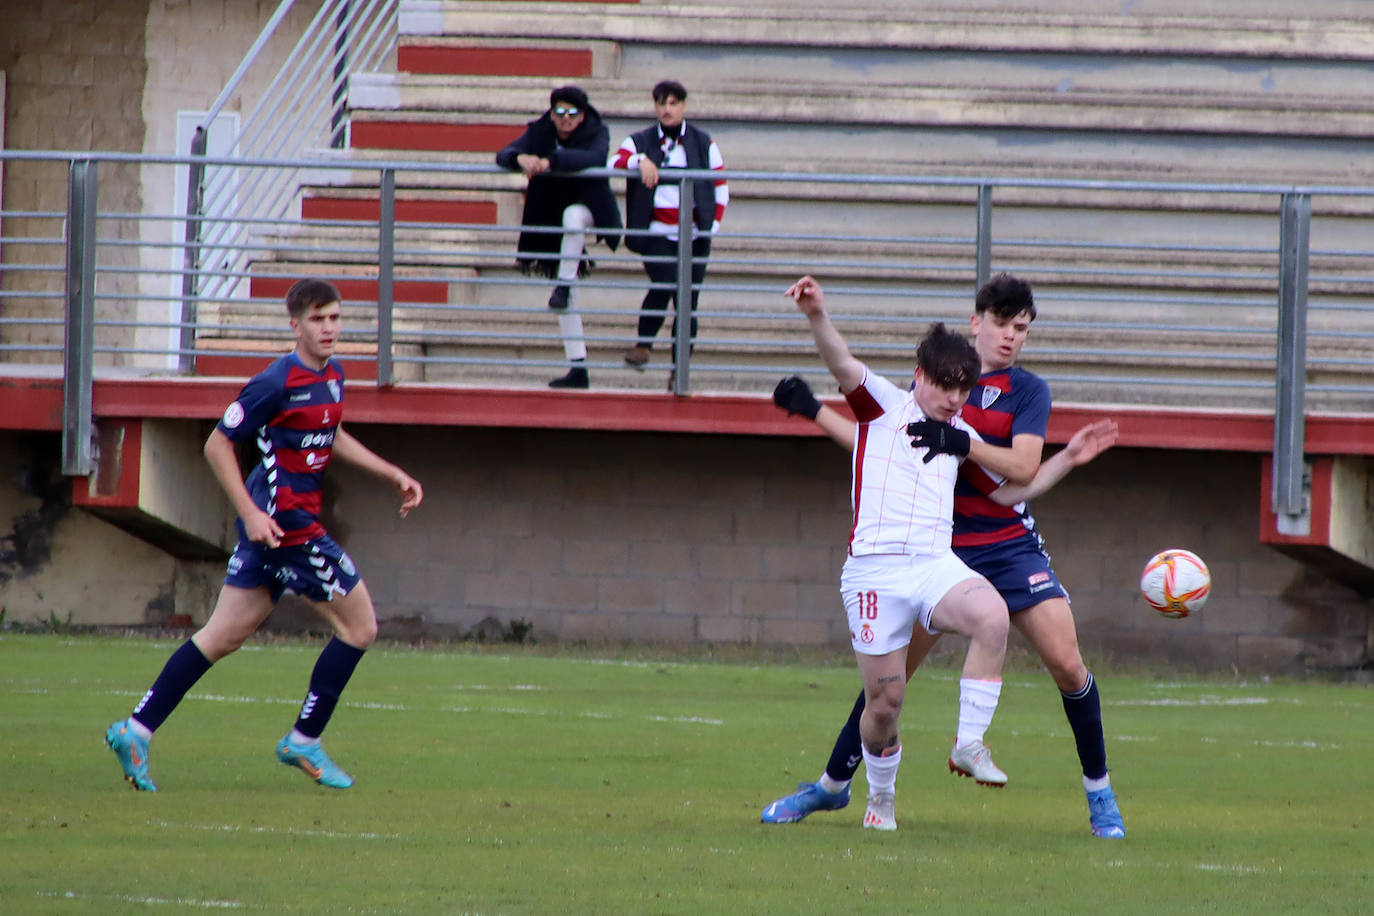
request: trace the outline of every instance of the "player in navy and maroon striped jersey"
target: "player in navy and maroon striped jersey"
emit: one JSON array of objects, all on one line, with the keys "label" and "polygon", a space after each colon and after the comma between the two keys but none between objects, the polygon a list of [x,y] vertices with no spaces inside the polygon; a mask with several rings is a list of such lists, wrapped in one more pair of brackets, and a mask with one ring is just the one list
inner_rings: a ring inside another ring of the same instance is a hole
[{"label": "player in navy and maroon striped jersey", "polygon": [[[206,624],[175,651],[129,718],[111,724],[105,739],[119,758],[126,779],[140,790],[155,791],[147,761],[150,738],[212,664],[238,649],[261,624],[284,592],[291,591],[317,604],[336,632],[318,658],[295,727],[277,745],[280,762],[298,767],[322,785],[347,789],[353,779],[329,759],[319,739],[351,674],[378,630],[371,597],[351,559],[320,525],[322,477],[332,458],[336,456],[392,483],[402,497],[401,516],[422,503],[422,486],[399,468],[378,456],[343,429],[344,375],[333,354],[342,327],[340,297],[333,284],[311,278],[294,284],[285,300],[297,341],[295,349],[250,379],[205,443],[205,458],[237,511],[238,539],[217,604]],[[254,439],[259,459],[245,483],[240,476],[235,444]]]},{"label": "player in navy and maroon striped jersey", "polygon": [[[972,569],[986,577],[1006,600],[1012,622],[1037,650],[1059,689],[1078,750],[1093,835],[1104,838],[1124,838],[1124,826],[1108,775],[1098,688],[1081,657],[1067,592],[1055,574],[1025,501],[1050,488],[1075,466],[1087,462],[1116,441],[1116,424],[1108,419],[1083,427],[1066,447],[1042,465],[1040,460],[1051,404],[1048,386],[1037,376],[1014,365],[1037,313],[1029,283],[1004,273],[984,284],[977,293],[971,328],[983,371],[960,416],[980,435],[962,445],[971,461],[964,461],[956,487],[952,540],[955,553]],[[848,803],[849,785],[860,758],[858,722],[865,704],[862,692],[837,740],[825,771],[816,783],[802,783],[796,792],[765,807],[761,819],[771,823],[795,823],[816,810],[834,810]],[[852,449],[854,423],[818,403],[800,379],[783,381],[774,397],[781,407],[813,418],[838,442]],[[908,677],[919,665],[939,636],[916,630],[908,648]],[[916,438],[913,447],[934,447],[933,443]]]}]

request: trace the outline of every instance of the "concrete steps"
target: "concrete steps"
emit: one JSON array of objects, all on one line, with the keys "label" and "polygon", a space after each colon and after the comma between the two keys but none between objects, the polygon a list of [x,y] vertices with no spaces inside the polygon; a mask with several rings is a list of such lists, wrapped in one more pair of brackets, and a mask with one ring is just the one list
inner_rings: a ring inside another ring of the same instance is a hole
[{"label": "concrete steps", "polygon": [[407,36],[452,36],[502,38],[538,36],[681,45],[925,49],[955,48],[970,51],[1181,55],[1318,60],[1366,59],[1374,55],[1374,44],[1359,4],[1305,4],[1301,17],[1292,15],[1292,4],[1210,3],[1205,10],[1183,3],[1122,6],[1118,3],[1040,3],[992,2],[917,4],[888,0],[847,5],[813,2],[796,4],[720,2],[619,4],[407,0],[400,7],[400,32]]},{"label": "concrete steps", "polygon": [[[865,82],[840,83],[790,78],[785,85],[765,78],[732,80],[726,85],[712,85],[700,93],[710,99],[706,114],[712,123],[740,122],[759,127],[792,124],[993,129],[1015,124],[1050,130],[1356,138],[1368,135],[1374,115],[1351,99],[1315,91],[1245,93],[1209,87],[1144,85],[1137,75],[1129,85],[1099,88],[1081,87],[959,85]],[[355,140],[390,141],[390,148],[408,148],[419,141],[410,133],[424,126],[459,149],[496,150],[522,129],[526,120],[546,107],[550,81],[542,76],[363,75],[356,77],[350,85]],[[642,78],[586,81],[594,105],[606,119],[645,119],[647,88]],[[492,137],[507,137],[492,148]]]},{"label": "concrete steps", "polygon": [[[832,289],[837,317],[855,349],[891,375],[909,373],[910,342],[930,320],[966,322],[972,283],[974,189],[955,185],[839,184],[824,179],[828,173],[1209,183],[1374,184],[1374,165],[1364,148],[1374,127],[1366,87],[1374,35],[1358,3],[1314,0],[1298,15],[1278,0],[1223,0],[1203,12],[1178,0],[1129,5],[1088,0],[973,0],[955,5],[868,0],[862,4],[697,2],[549,3],[408,0],[401,5],[398,72],[351,78],[351,168],[308,176],[301,193],[302,226],[265,237],[253,295],[305,270],[349,278],[350,324],[360,331],[374,320],[377,162],[435,163],[397,172],[397,346],[432,362],[409,366],[420,379],[541,386],[563,359],[555,324],[544,305],[549,287],[513,271],[514,228],[526,181],[519,175],[444,170],[454,164],[484,165],[546,105],[549,87],[574,80],[585,87],[618,141],[651,120],[648,86],[669,74],[691,89],[689,117],[718,139],[731,171],[812,173],[806,181],[734,178],[724,232],[715,240],[694,361],[693,390],[768,391],[780,372],[817,366],[809,336],[780,291],[804,269],[818,272]],[[1033,280],[1042,312],[1024,359],[1055,380],[1056,397],[1091,401],[1272,404],[1272,395],[1250,393],[1273,382],[1278,192],[1230,196],[1164,187],[1136,192],[1002,186],[994,194],[994,269],[1012,269]],[[662,387],[664,349],[646,374],[621,367],[645,284],[637,257],[594,247],[598,268],[580,295],[597,386]],[[1368,268],[1357,251],[1374,249],[1374,201],[1318,194],[1314,208],[1312,294],[1335,303],[1360,303]],[[1311,379],[1340,381],[1369,359],[1374,319],[1353,308],[1314,313],[1311,354],[1334,365],[1314,368]],[[224,307],[228,324],[251,328],[266,315],[253,303]]]}]

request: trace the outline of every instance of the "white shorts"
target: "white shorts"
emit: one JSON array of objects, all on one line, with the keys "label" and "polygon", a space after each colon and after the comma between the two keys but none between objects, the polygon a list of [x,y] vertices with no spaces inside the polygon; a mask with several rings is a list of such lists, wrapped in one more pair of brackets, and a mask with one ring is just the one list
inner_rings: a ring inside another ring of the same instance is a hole
[{"label": "white shorts", "polygon": [[941,599],[960,582],[980,577],[951,552],[936,556],[870,555],[847,558],[842,573],[841,586],[854,652],[868,655],[884,655],[909,645],[914,625],[919,624],[931,633],[938,632],[931,625],[931,613]]}]

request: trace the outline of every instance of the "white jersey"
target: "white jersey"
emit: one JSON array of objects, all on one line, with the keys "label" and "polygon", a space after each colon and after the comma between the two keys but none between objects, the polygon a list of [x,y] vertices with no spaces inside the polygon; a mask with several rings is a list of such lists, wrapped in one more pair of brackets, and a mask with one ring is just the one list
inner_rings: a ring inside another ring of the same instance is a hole
[{"label": "white jersey", "polygon": [[[849,545],[850,556],[885,554],[935,556],[951,551],[954,488],[961,458],[941,453],[925,464],[926,449],[913,449],[906,424],[926,419],[911,394],[865,368],[863,382],[846,397],[859,422],[852,460],[852,488],[853,524]],[[978,434],[957,415],[950,423],[978,439]]]}]

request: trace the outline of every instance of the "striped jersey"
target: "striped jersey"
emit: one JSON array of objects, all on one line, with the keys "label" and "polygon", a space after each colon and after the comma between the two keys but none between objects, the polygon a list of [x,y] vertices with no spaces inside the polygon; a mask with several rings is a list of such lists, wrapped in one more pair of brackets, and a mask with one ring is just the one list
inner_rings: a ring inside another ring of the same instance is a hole
[{"label": "striped jersey", "polygon": [[[960,416],[981,435],[982,439],[992,445],[1010,447],[1015,436],[1024,433],[1045,437],[1051,406],[1049,386],[1036,375],[1018,366],[982,374]],[[987,495],[1003,484],[1004,478],[972,462],[966,462],[961,469],[955,491],[953,544],[957,547],[969,547],[1009,541],[1034,532],[1034,521],[1025,502],[1009,507],[994,503]]]},{"label": "striped jersey", "polygon": [[[653,203],[652,216],[648,229],[676,241],[678,235],[680,196],[680,185],[675,182],[667,182],[660,180],[653,190]],[[672,168],[684,169],[688,167],[686,148],[675,139],[667,137],[660,125],[656,133],[663,155],[661,170]],[[608,167],[637,170],[644,154],[639,151],[632,137],[625,140],[608,163]],[[712,232],[717,231],[729,201],[728,185],[724,177],[714,180],[715,210],[712,219]],[[718,171],[724,170],[723,158],[717,144],[713,141],[709,144],[707,168]],[[685,120],[680,129],[686,130]]]},{"label": "striped jersey", "polygon": [[[853,522],[849,544],[849,555],[889,554],[935,556],[950,551],[955,480],[962,459],[941,453],[928,463],[923,461],[927,449],[913,449],[906,425],[925,418],[911,394],[865,368],[862,384],[846,396],[858,422],[852,460],[852,490]],[[950,422],[976,439],[978,433],[957,417]]]},{"label": "striped jersey", "polygon": [[331,458],[335,433],[341,421],[345,377],[339,364],[331,358],[318,373],[304,365],[294,351],[276,360],[249,381],[225,412],[217,428],[236,444],[255,437],[259,460],[245,483],[255,504],[273,518],[283,530],[282,546],[296,546],[327,533],[320,523],[322,478]]}]

